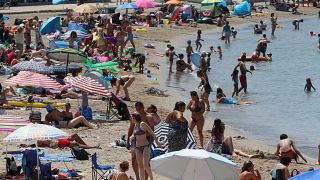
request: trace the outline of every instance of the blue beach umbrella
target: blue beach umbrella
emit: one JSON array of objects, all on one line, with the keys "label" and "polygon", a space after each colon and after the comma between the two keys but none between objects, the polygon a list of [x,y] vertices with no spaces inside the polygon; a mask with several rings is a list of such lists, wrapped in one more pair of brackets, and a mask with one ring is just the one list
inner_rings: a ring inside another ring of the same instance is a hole
[{"label": "blue beach umbrella", "polygon": [[65,0],[52,0],[52,4],[54,5],[63,4],[67,1]]},{"label": "blue beach umbrella", "polygon": [[315,171],[311,171],[303,173],[300,174],[290,178],[287,180],[319,180],[320,178],[320,170],[313,170]]},{"label": "blue beach umbrella", "polygon": [[40,31],[41,35],[52,33],[56,32],[56,30],[57,30],[61,31],[62,29],[60,22],[60,17],[58,16],[54,16],[56,17],[52,17],[48,19],[48,20],[44,22],[40,28]]},{"label": "blue beach umbrella", "polygon": [[130,9],[137,9],[138,7],[134,4],[130,3],[128,4],[124,4],[120,5],[115,9],[116,11]]}]

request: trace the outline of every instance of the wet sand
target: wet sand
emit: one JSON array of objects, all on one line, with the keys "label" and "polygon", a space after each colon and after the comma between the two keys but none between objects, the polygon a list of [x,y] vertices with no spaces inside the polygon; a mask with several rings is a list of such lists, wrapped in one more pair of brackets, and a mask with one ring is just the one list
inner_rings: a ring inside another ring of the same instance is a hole
[{"label": "wet sand", "polygon": [[[143,101],[146,107],[154,103],[158,108],[159,114],[162,119],[173,109],[174,103],[180,99],[180,92],[173,88],[165,86],[165,81],[167,77],[168,67],[166,58],[155,55],[155,53],[163,53],[168,40],[172,45],[176,45],[180,41],[186,41],[185,37],[196,34],[196,30],[201,29],[204,31],[221,31],[221,28],[211,25],[199,24],[199,27],[195,28],[184,26],[171,26],[167,25],[157,28],[148,28],[148,32],[142,33],[136,33],[138,37],[136,41],[138,52],[148,52],[147,58],[146,67],[151,70],[152,74],[156,79],[149,79],[144,75],[134,73],[137,79],[129,89],[132,101],[128,103],[130,112],[134,112],[134,103],[139,100]],[[99,128],[94,130],[83,128],[64,130],[69,133],[77,133],[90,145],[100,144],[103,149],[91,150],[87,151],[91,153],[97,152],[98,159],[98,163],[104,165],[108,165],[112,164],[116,165],[125,160],[130,161],[130,152],[124,148],[114,148],[109,144],[119,139],[121,135],[126,134],[129,126],[129,121],[118,121],[116,122],[107,122],[103,123],[99,122]],[[264,179],[270,179],[269,173],[278,159],[271,154],[276,150],[266,146],[258,140],[243,138],[244,134],[229,127],[228,126],[226,134],[235,137],[239,136],[241,138],[234,138],[235,147],[242,150],[247,153],[253,154],[258,150],[263,151],[266,157],[263,159],[251,159],[262,175]],[[243,18],[233,17],[229,20],[231,25],[236,27],[248,23],[256,23],[262,20],[269,22],[269,14],[262,17],[249,17]],[[77,168],[82,170],[86,175],[84,179],[91,179],[91,160],[87,161],[75,161],[70,163],[66,163],[69,169]],[[157,97],[146,94],[145,91],[151,87],[155,87],[160,89],[167,90],[168,97]],[[106,106],[99,101],[90,101],[89,104],[95,113],[102,113],[106,111]],[[8,110],[6,114],[28,118],[30,111],[22,110]],[[297,18],[300,17],[287,12],[275,12],[279,17],[280,20]],[[319,9],[311,8],[302,8],[299,10],[308,16],[316,16]],[[301,171],[305,171],[312,165],[298,164],[293,163],[290,167],[290,169],[296,168]],[[44,153],[67,153],[70,151],[54,149],[46,149]],[[232,159],[241,167],[243,162],[248,159],[240,157],[236,157]],[[143,43],[151,43],[155,45],[156,49],[143,49]],[[64,168],[65,164],[53,162],[51,167],[58,168]],[[73,106],[71,111],[75,112],[79,101],[75,100],[71,100]],[[209,140],[210,134],[207,130],[210,129],[210,124],[205,131],[205,143]],[[0,162],[0,172],[5,172],[5,161]],[[8,150],[17,150],[17,144],[8,145]],[[160,69],[150,67],[150,63],[156,63],[160,64]],[[32,17],[36,14],[28,14],[26,15],[19,15],[16,17]],[[49,17],[53,14],[40,14],[41,18],[45,16]],[[42,114],[42,118],[44,121],[45,110],[41,108]],[[156,175],[154,179],[166,179],[166,178]],[[131,166],[128,174],[134,176]],[[5,151],[5,147],[3,143],[0,150]],[[7,135],[2,133],[0,139],[2,139]],[[186,114],[187,119],[191,119],[189,113]],[[196,129],[193,134],[198,138]],[[272,7],[267,11],[273,11]],[[1,155],[2,160],[5,155]],[[12,20],[15,17],[10,16]],[[2,76],[1,83],[4,79]],[[128,74],[122,72],[120,74]]]}]

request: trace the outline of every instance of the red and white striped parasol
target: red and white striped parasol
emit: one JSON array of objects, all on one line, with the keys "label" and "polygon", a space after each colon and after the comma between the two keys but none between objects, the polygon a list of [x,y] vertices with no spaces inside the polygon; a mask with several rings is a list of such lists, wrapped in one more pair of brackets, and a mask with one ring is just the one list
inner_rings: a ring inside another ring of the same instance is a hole
[{"label": "red and white striped parasol", "polygon": [[34,72],[22,71],[18,73],[18,75],[12,77],[6,80],[5,83],[10,84],[16,86],[22,87],[26,86],[33,87],[38,88],[36,87],[41,87],[49,90],[55,92],[61,91],[62,87],[56,80],[48,76]]},{"label": "red and white striped parasol", "polygon": [[95,80],[88,77],[80,76],[76,76],[78,77],[66,77],[64,80],[65,83],[69,85],[82,91],[88,92],[89,93],[106,97],[110,95],[110,92],[101,84]]}]

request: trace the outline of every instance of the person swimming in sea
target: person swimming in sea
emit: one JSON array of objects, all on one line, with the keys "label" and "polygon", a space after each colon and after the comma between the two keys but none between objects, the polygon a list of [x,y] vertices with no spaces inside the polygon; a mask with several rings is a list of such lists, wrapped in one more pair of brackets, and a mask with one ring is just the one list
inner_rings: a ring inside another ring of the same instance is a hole
[{"label": "person swimming in sea", "polygon": [[220,93],[220,94],[217,95],[217,99],[216,101],[217,103],[226,104],[230,104],[241,105],[245,105],[252,104],[252,102],[246,101],[240,101],[233,99],[222,96],[224,95]]},{"label": "person swimming in sea", "polygon": [[316,90],[313,85],[311,81],[311,78],[306,78],[306,84],[304,90],[304,91],[308,92],[312,92],[311,91],[312,88],[315,92]]}]

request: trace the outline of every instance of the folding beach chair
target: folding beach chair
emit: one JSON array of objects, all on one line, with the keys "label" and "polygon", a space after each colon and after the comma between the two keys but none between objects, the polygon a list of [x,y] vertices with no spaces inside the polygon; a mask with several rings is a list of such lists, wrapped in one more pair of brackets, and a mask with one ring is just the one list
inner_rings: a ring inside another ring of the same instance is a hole
[{"label": "folding beach chair", "polygon": [[98,165],[97,162],[97,157],[96,153],[94,153],[91,158],[92,162],[92,180],[102,180],[107,179],[107,176],[111,174],[113,169],[114,169],[114,166]]},{"label": "folding beach chair", "polygon": [[124,120],[129,120],[130,118],[130,114],[127,106],[125,102],[118,97],[113,93],[111,91],[110,95],[107,100],[108,101],[107,110],[107,119],[110,120],[111,120],[116,117],[117,119]]}]

